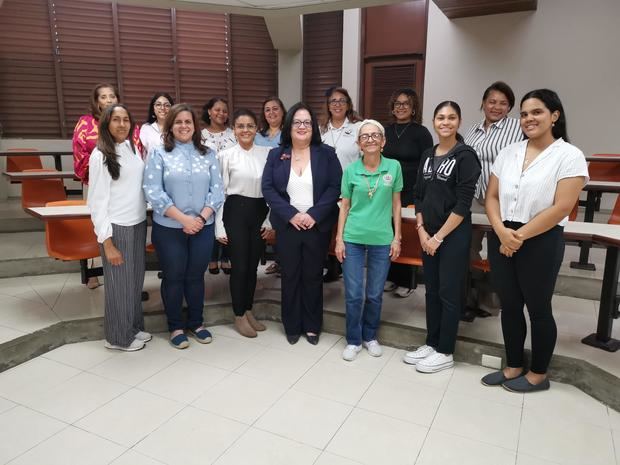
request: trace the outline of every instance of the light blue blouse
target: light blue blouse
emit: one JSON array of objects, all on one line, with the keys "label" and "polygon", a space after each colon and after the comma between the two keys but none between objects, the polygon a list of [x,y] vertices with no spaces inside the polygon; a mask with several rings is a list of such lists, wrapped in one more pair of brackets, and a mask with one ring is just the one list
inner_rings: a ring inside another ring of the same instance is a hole
[{"label": "light blue blouse", "polygon": [[153,221],[163,226],[174,228],[182,228],[181,224],[175,220],[165,216],[166,210],[173,205],[185,214],[197,216],[204,207],[210,207],[215,213],[208,218],[207,224],[212,224],[214,220],[216,211],[222,206],[224,199],[223,184],[218,163],[212,150],[208,149],[207,153],[202,156],[192,143],[177,143],[171,152],[166,152],[163,146],[156,147],[148,159],[145,171],[143,188],[147,199],[153,207]]},{"label": "light blue blouse", "polygon": [[277,134],[270,138],[268,135],[263,135],[258,131],[255,137],[254,144],[260,146],[275,147],[279,146],[281,139],[281,130]]}]

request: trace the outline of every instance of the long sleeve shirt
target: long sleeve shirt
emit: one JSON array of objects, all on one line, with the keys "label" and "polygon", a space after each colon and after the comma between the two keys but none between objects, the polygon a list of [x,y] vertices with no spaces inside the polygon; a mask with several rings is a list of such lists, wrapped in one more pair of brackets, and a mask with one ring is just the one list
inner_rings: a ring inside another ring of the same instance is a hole
[{"label": "long sleeve shirt", "polygon": [[162,145],[163,141],[162,137],[163,137],[162,133],[156,121],[152,123],[145,123],[141,126],[140,133],[140,139],[144,148],[144,153],[148,156],[153,149],[158,146]]},{"label": "long sleeve shirt", "polygon": [[113,235],[112,224],[123,226],[132,226],[140,223],[146,219],[146,203],[142,187],[142,180],[144,169],[144,163],[139,153],[133,151],[128,140],[120,144],[116,144],[116,151],[120,167],[120,174],[118,180],[113,180],[104,161],[105,157],[98,149],[94,149],[90,157],[90,183],[87,202],[91,212],[91,216],[98,242],[102,243]]},{"label": "long sleeve shirt", "polygon": [[[90,115],[83,115],[78,121],[74,129],[72,141],[74,164],[74,171],[77,177],[81,180],[83,184],[89,185],[89,159],[91,154],[96,147],[98,139],[98,120]],[[136,124],[132,138],[138,153],[143,154],[143,148],[140,139],[139,128]]]},{"label": "long sleeve shirt", "polygon": [[[244,150],[240,145],[236,145],[225,150],[221,151],[218,155],[223,183],[224,192],[225,196],[233,195],[237,195],[254,198],[263,198],[261,185],[263,172],[268,154],[271,148],[269,147],[255,145],[248,151]],[[227,237],[223,219],[224,206],[217,211],[216,220],[216,237]],[[262,226],[267,228],[271,227],[267,218]]]},{"label": "long sleeve shirt", "polygon": [[[167,210],[173,205],[186,215],[198,216],[205,207],[210,207],[215,213],[222,206],[224,198],[223,186],[218,163],[213,152],[209,150],[203,155],[195,148],[192,142],[184,143],[177,143],[171,152],[167,152],[163,146],[156,147],[148,158],[145,171],[143,188],[147,199],[153,207],[153,221],[163,226],[174,228],[182,228],[181,223],[165,215]],[[215,215],[211,215],[207,220],[207,224],[213,224]]]}]

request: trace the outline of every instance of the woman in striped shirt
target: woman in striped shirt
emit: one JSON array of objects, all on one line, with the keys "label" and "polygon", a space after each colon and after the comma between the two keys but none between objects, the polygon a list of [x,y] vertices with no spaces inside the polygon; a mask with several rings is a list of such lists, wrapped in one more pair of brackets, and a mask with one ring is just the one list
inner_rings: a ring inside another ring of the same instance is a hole
[{"label": "woman in striped shirt", "polygon": [[[501,81],[497,81],[490,85],[484,92],[480,109],[484,112],[484,117],[481,122],[473,125],[466,134],[465,143],[475,149],[481,163],[482,170],[477,186],[471,209],[472,213],[484,213],[485,194],[488,184],[492,166],[499,152],[505,147],[515,142],[523,140],[523,134],[520,127],[519,120],[508,116],[515,103],[515,96],[509,85]],[[477,316],[491,316],[488,312],[480,308],[481,304],[496,314],[499,310],[499,300],[496,294],[481,287],[474,289],[469,289],[467,304],[461,319],[465,321],[472,321]],[[481,260],[482,241],[486,232],[478,231],[473,231],[470,253],[471,260]]]}]

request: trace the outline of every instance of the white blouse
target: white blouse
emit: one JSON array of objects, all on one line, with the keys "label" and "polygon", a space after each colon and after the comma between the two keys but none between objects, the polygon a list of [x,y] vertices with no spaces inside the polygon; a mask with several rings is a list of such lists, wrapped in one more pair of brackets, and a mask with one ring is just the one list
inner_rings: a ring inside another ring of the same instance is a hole
[{"label": "white blouse", "polygon": [[313,205],[313,183],[311,165],[310,161],[300,176],[291,168],[289,180],[287,187],[287,192],[290,199],[290,204],[300,212],[305,214]]},{"label": "white blouse", "polygon": [[343,170],[350,164],[360,158],[360,149],[357,143],[358,132],[361,122],[353,123],[349,122],[347,117],[340,128],[333,127],[331,121],[328,123],[326,131],[322,135],[322,142],[334,148]]},{"label": "white blouse", "polygon": [[113,180],[104,161],[104,155],[98,149],[94,149],[89,159],[89,175],[90,179],[87,203],[91,212],[91,216],[98,242],[102,243],[108,238],[112,237],[112,224],[123,226],[132,226],[140,223],[146,219],[146,203],[142,186],[144,167],[144,162],[137,152],[132,151],[129,140],[116,145],[116,151],[120,165],[120,175],[117,180]]},{"label": "white blouse", "polygon": [[163,135],[156,121],[152,123],[145,123],[141,126],[140,131],[140,139],[145,150],[145,154],[148,156],[154,148],[158,146],[163,144]]},{"label": "white blouse", "polygon": [[216,133],[212,132],[205,128],[201,132],[202,143],[207,147],[213,150],[216,155],[222,150],[229,148],[236,144],[237,142],[233,132],[231,128],[226,128],[224,131]]},{"label": "white blouse", "polygon": [[[234,195],[239,195],[254,198],[263,198],[261,186],[262,176],[267,157],[271,147],[253,145],[249,151],[245,150],[238,144],[219,152],[218,157],[220,164],[225,196]],[[223,216],[224,206],[217,211],[216,218],[216,237],[227,237],[226,231],[223,222]],[[263,224],[263,228],[272,228],[269,222],[268,215]]]},{"label": "white blouse", "polygon": [[[537,156],[527,168],[522,169],[528,142],[527,140],[515,143],[503,149],[499,154],[491,172],[499,179],[499,196],[500,210],[502,221],[511,221],[523,223],[527,223],[539,213],[553,205],[558,181],[566,178],[577,177],[585,177],[584,186],[589,180],[587,165],[583,151],[559,138]],[[568,216],[560,221],[559,225],[564,226],[568,220]]]}]

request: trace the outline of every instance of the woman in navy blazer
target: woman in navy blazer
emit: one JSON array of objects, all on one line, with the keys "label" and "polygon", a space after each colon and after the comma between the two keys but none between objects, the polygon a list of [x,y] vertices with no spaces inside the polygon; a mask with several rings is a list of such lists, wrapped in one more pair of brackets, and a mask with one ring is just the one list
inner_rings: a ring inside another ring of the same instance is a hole
[{"label": "woman in navy blazer", "polygon": [[266,163],[262,180],[263,195],[271,210],[270,221],[276,231],[282,276],[282,318],[288,342],[294,345],[303,332],[310,344],[317,344],[322,324],[323,302],[322,286],[323,262],[329,245],[332,229],[337,220],[342,170],[333,148],[322,143],[317,121],[309,107],[301,102],[293,106],[287,113],[282,131],[281,145],[271,150]]}]

